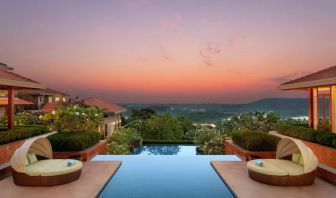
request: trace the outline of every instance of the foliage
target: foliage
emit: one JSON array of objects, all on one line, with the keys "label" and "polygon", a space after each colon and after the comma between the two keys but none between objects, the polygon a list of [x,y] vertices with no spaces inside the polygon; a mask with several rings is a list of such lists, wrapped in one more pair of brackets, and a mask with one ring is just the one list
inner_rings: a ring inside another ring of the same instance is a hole
[{"label": "foliage", "polygon": [[120,144],[116,142],[111,142],[109,143],[108,144],[108,150],[109,154],[116,155],[124,155],[131,154],[130,146],[127,144]]},{"label": "foliage", "polygon": [[92,131],[97,130],[99,125],[103,118],[102,110],[95,107],[67,106],[69,107],[61,107],[54,111],[43,116],[43,120],[47,122],[51,125],[52,129],[61,132],[73,132],[88,131]]},{"label": "foliage", "polygon": [[137,130],[133,128],[123,128],[125,129],[121,129],[112,134],[107,140],[108,146],[108,150],[110,154],[116,154],[120,155],[125,154],[130,154],[131,152],[130,144],[133,143],[141,141],[142,138],[141,137]]},{"label": "foliage", "polygon": [[305,127],[292,125],[286,122],[281,122],[283,123],[278,124],[277,129],[278,132],[284,135],[308,141],[317,143],[323,145],[336,148],[336,134],[329,132],[324,131],[320,131],[313,129]]},{"label": "foliage", "polygon": [[160,116],[162,115],[152,116],[151,118],[144,121],[143,127],[141,132],[144,139],[168,140],[178,140],[183,138],[183,129],[179,121],[176,117],[174,117],[169,114],[167,114]]},{"label": "foliage", "polygon": [[308,127],[308,120],[306,119],[294,119],[290,118],[286,120],[283,120],[282,123],[285,123],[291,125],[297,126]]},{"label": "foliage", "polygon": [[133,128],[137,130],[138,131],[143,131],[144,120],[138,119],[139,120],[134,120],[129,123],[127,127],[129,128]]},{"label": "foliage", "polygon": [[5,115],[6,116],[1,116],[0,119],[0,124],[2,125],[6,125],[7,123],[7,116]]},{"label": "foliage", "polygon": [[224,132],[228,134],[236,130],[261,131],[266,132],[273,130],[280,120],[280,115],[274,112],[267,113],[263,112],[253,112],[255,113],[249,112],[251,113],[246,113],[242,114],[239,116],[235,116],[225,120],[223,123]]},{"label": "foliage", "polygon": [[5,131],[0,132],[0,145],[12,142],[19,140],[26,139],[35,136],[43,134],[50,132],[49,131],[47,126],[24,126],[26,127],[21,126],[20,127],[16,127],[12,129]]},{"label": "foliage", "polygon": [[195,143],[191,140],[143,140],[143,144],[193,144]]},{"label": "foliage", "polygon": [[148,108],[144,108],[142,109],[133,109],[132,112],[131,119],[134,120],[138,119],[145,120],[149,119],[153,116],[157,115],[155,111],[152,109]]},{"label": "foliage", "polygon": [[102,139],[102,135],[100,133],[93,131],[83,131],[81,132],[72,133],[64,132],[59,132],[54,134],[47,137],[52,145],[53,151],[80,151],[90,147],[94,145],[99,142],[100,139]]},{"label": "foliage", "polygon": [[184,117],[177,117],[177,118],[180,123],[182,129],[185,135],[188,131],[190,131],[196,128],[194,127],[196,126],[194,126],[192,121],[191,120]]},{"label": "foliage", "polygon": [[236,132],[232,132],[231,137],[233,142],[238,145],[247,150],[252,151],[275,151],[280,138],[269,134],[264,132],[248,132],[234,131]]},{"label": "foliage", "polygon": [[220,154],[224,154],[224,144],[225,136],[222,135],[219,131],[215,129],[211,129],[204,127],[197,129],[194,130],[195,137],[194,141],[197,146],[197,149],[200,153],[209,155],[214,154],[212,155]]},{"label": "foliage", "polygon": [[34,125],[41,124],[41,120],[39,119],[38,115],[25,112],[18,112],[14,117],[14,123],[16,126],[21,125]]}]

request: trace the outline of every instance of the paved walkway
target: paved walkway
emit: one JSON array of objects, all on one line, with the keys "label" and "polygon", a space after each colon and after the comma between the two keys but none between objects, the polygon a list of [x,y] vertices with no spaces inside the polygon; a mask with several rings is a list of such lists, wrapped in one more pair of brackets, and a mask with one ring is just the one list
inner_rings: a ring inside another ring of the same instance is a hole
[{"label": "paved walkway", "polygon": [[327,198],[335,196],[336,191],[336,187],[331,184],[324,181],[319,178],[316,178],[315,182],[312,186],[292,187],[288,187],[273,186],[260,183],[253,180],[249,178],[246,166],[246,162],[212,161],[211,164],[218,174],[234,192],[239,198],[268,198],[272,197],[289,198]]},{"label": "paved walkway", "polygon": [[57,186],[49,187],[24,187],[15,185],[12,180],[12,176],[0,181],[0,198],[8,198],[23,197],[28,198],[32,197],[37,198],[77,198],[92,198],[96,196],[121,165],[121,161],[89,161],[84,163],[84,165],[81,176],[78,180],[67,184]]}]

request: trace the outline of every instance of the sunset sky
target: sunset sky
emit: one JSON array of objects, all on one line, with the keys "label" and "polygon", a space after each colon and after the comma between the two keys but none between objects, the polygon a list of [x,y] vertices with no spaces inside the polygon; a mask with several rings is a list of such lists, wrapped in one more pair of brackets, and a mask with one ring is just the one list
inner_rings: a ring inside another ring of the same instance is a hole
[{"label": "sunset sky", "polygon": [[147,0],[131,1],[116,1],[27,0],[23,1],[9,0],[0,0],[0,61],[14,67],[16,72],[41,82],[54,89],[81,97],[94,96],[114,102],[157,103],[202,103],[206,102],[225,103],[240,103],[253,101],[265,97],[303,97],[306,93],[278,91],[278,85],[283,82],[329,66],[336,65],[336,1],[332,0],[315,1],[305,0],[276,1],[272,0],[227,1],[221,0],[203,1],[187,0],[151,1]]}]

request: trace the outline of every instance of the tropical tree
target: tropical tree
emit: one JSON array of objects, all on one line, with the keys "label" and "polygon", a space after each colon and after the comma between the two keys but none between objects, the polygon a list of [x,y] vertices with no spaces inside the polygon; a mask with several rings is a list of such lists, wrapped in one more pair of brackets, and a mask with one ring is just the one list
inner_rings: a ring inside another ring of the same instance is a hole
[{"label": "tropical tree", "polygon": [[220,154],[224,154],[224,144],[225,136],[221,134],[219,130],[215,129],[211,129],[206,127],[202,127],[194,130],[194,141],[197,146],[197,149],[199,153],[210,155]]},{"label": "tropical tree", "polygon": [[142,119],[140,120],[145,120],[149,119],[153,116],[157,115],[155,111],[152,109],[148,108],[144,108],[142,109],[133,109],[132,111],[131,120]]},{"label": "tropical tree", "polygon": [[164,114],[166,115],[159,115],[153,116],[149,119],[145,121],[144,120],[143,128],[141,132],[144,139],[148,139],[167,140],[175,140],[182,139],[183,137],[183,129],[181,125],[179,120],[175,117],[174,117],[169,114]]}]

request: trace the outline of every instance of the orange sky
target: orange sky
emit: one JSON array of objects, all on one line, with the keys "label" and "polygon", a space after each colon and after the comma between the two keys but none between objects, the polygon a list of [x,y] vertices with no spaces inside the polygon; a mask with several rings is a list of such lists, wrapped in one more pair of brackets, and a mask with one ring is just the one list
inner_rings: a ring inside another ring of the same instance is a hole
[{"label": "orange sky", "polygon": [[334,1],[281,1],[211,1],[211,3],[203,1],[98,1],[46,1],[32,3],[17,1],[4,1],[0,7],[0,61],[14,67],[15,71],[44,83],[50,87],[80,97],[93,96],[116,102],[197,103],[209,102],[224,103],[236,103],[247,102],[266,97],[303,97],[304,93],[278,91],[277,87],[281,83],[308,73],[336,64],[336,44],[335,40],[336,30],[336,15],[334,11],[336,5]]}]

